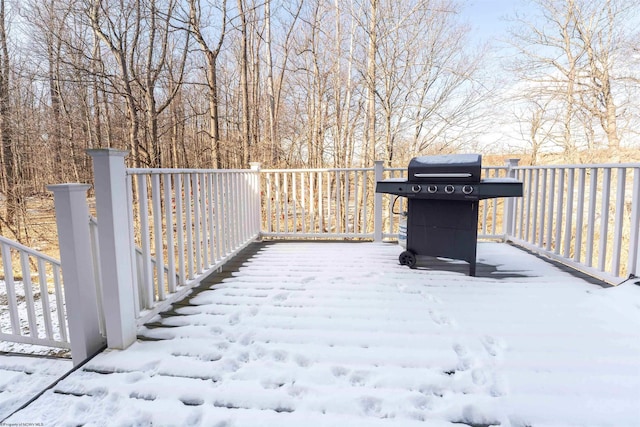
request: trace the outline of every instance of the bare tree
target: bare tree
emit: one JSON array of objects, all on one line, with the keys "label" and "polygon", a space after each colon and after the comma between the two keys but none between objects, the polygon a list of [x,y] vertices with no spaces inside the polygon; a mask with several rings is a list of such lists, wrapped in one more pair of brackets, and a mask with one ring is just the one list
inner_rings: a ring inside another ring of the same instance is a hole
[{"label": "bare tree", "polygon": [[124,99],[126,104],[129,133],[129,146],[132,154],[134,167],[142,167],[140,132],[140,120],[139,116],[140,106],[132,85],[133,77],[131,72],[134,50],[134,46],[137,46],[140,35],[140,28],[141,0],[134,0],[133,5],[123,3],[121,8],[109,7],[100,0],[91,0],[89,11],[90,24],[97,38],[105,44],[118,65],[119,75],[115,76],[112,82],[113,86]]},{"label": "bare tree", "polygon": [[217,39],[212,43],[205,38],[202,19],[203,15],[202,5],[200,0],[189,0],[189,15],[190,23],[195,39],[199,45],[206,59],[206,78],[208,89],[209,119],[209,134],[211,141],[212,163],[215,168],[222,168],[222,162],[220,150],[220,128],[218,82],[218,76],[217,71],[219,54],[220,54],[226,33],[227,19],[227,4],[225,0],[219,5],[220,16],[220,27]]},{"label": "bare tree", "polygon": [[367,92],[367,122],[365,130],[365,139],[367,146],[366,153],[363,159],[365,167],[371,165],[376,158],[376,123],[377,119],[376,112],[376,90],[377,78],[376,74],[377,68],[376,64],[377,42],[378,10],[379,0],[369,0],[368,31],[368,42],[367,57],[366,80],[367,84],[366,88]]},{"label": "bare tree", "polygon": [[16,164],[16,154],[13,139],[13,130],[12,119],[10,86],[9,82],[10,76],[10,65],[7,35],[6,18],[5,0],[0,0],[0,131],[2,143],[2,155],[4,174],[4,181],[3,185],[6,198],[6,209],[4,219],[5,224],[11,228],[15,235],[20,227],[15,227],[17,220],[17,212],[21,199],[21,195],[18,188],[18,179],[19,171]]},{"label": "bare tree", "polygon": [[247,19],[244,4],[244,0],[237,0],[237,5],[239,13],[241,37],[240,58],[239,62],[240,72],[240,85],[242,96],[241,140],[242,142],[242,163],[243,167],[247,167],[251,159],[250,150],[251,133],[250,132],[251,119],[249,101],[249,88],[248,73],[249,61],[248,40]]},{"label": "bare tree", "polygon": [[[517,25],[512,34],[513,45],[520,54],[512,69],[524,80],[529,82],[529,93],[536,94],[540,98],[555,98],[555,105],[561,105],[563,132],[558,139],[568,159],[575,160],[578,148],[585,146],[590,148],[596,137],[596,130],[592,128],[594,123],[600,123],[601,133],[610,148],[617,148],[620,144],[621,132],[618,125],[620,119],[615,87],[616,81],[614,70],[622,48],[629,39],[629,32],[625,20],[635,15],[638,10],[637,2],[625,0],[608,0],[604,2],[593,2],[586,0],[531,0],[541,14],[541,21],[535,21],[530,18],[517,17],[515,21]],[[553,112],[557,114],[557,108],[550,108]]]},{"label": "bare tree", "polygon": [[590,96],[589,102],[583,102],[583,106],[593,117],[597,118],[606,136],[609,148],[618,148],[620,144],[620,138],[617,124],[618,120],[617,107],[613,91],[613,78],[611,74],[619,44],[624,40],[624,28],[623,21],[633,14],[633,9],[637,7],[635,2],[631,3],[624,1],[607,1],[602,4],[597,2],[583,2],[575,12],[575,26],[579,39],[586,54],[588,77],[584,83]]},{"label": "bare tree", "polygon": [[[140,19],[146,21],[146,56],[140,57],[137,64],[131,68],[132,74],[144,95],[148,137],[147,164],[151,167],[160,167],[162,163],[158,124],[160,114],[170,105],[180,89],[184,74],[190,38],[189,27],[184,32],[171,29],[175,26],[173,22],[176,5],[175,1],[170,0],[164,4],[164,9],[160,9],[158,0],[149,0],[147,9],[141,11]],[[161,81],[170,82],[160,89]],[[164,99],[159,100],[158,92],[164,94]],[[180,52],[177,56],[172,55],[174,51]]]}]

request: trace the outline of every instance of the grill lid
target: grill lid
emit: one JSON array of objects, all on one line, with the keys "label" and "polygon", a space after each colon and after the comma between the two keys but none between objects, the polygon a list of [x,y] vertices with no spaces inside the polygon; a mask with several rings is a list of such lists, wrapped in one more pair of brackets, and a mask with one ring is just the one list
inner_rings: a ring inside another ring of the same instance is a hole
[{"label": "grill lid", "polygon": [[481,170],[481,155],[477,154],[453,154],[449,155],[422,156],[411,159],[408,166],[408,180],[411,182],[480,182]]}]

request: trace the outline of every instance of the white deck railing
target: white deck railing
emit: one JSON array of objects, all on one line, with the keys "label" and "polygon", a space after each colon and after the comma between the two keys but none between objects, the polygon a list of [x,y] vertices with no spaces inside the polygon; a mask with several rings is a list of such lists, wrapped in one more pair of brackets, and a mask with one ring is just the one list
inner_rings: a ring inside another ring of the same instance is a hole
[{"label": "white deck railing", "polygon": [[[96,203],[99,227],[90,228],[86,197],[87,185],[65,184],[49,187],[54,192],[67,303],[72,352],[79,361],[104,344],[100,332],[106,335],[109,348],[124,348],[135,340],[138,327],[179,299],[248,244],[258,238],[341,238],[382,240],[396,238],[399,216],[393,213],[404,211],[401,199],[394,205],[394,196],[375,194],[376,181],[404,176],[406,168],[385,169],[380,161],[372,168],[339,169],[253,170],[125,169],[124,152],[113,150],[90,150],[94,165]],[[517,161],[510,161],[506,166],[483,168],[483,177],[516,177],[524,182],[524,198],[483,200],[480,204],[478,234],[480,238],[509,240],[612,283],[640,273],[638,246],[640,239],[640,164],[527,167],[517,167]]]},{"label": "white deck railing", "polygon": [[103,334],[110,348],[124,348],[135,341],[138,328],[185,295],[213,272],[219,269],[239,251],[260,235],[260,207],[259,174],[258,170],[130,169],[125,168],[123,150],[88,150],[93,159],[94,168],[97,220],[89,218],[86,197],[87,185],[67,184],[49,187],[54,192],[62,261],[65,266],[65,286],[89,294],[84,296],[85,305],[78,301],[67,305],[75,307],[69,321],[72,347],[78,342],[77,358],[87,357],[101,347]]},{"label": "white deck railing", "polygon": [[137,252],[134,262],[136,269],[135,315],[139,325],[144,323],[173,302],[183,297],[186,292],[214,271],[259,235],[259,214],[258,171],[240,170],[136,169],[127,169],[128,197],[130,202],[132,219],[130,226]]},{"label": "white deck railing", "polygon": [[516,211],[513,225],[508,234],[513,241],[611,283],[621,282],[631,274],[640,275],[640,255],[638,251],[640,227],[640,164],[603,164],[599,165],[565,165],[516,168],[516,177],[524,182],[524,197],[516,201]]},{"label": "white deck railing", "polygon": [[4,278],[0,284],[0,340],[61,348],[69,348],[69,344],[62,284],[60,261],[4,237],[0,236],[0,248]]},{"label": "white deck railing", "polygon": [[[378,179],[406,177],[406,168],[382,168],[382,162],[377,162],[374,168],[330,169],[278,169],[261,171],[263,200],[262,236],[272,238],[327,238],[374,239],[378,230],[383,239],[395,239],[398,231],[399,213],[405,210],[404,199],[385,194],[380,196],[380,206],[376,204],[375,186]],[[504,239],[506,232],[504,220],[506,205],[502,199],[481,200],[479,211],[479,237],[489,239]],[[483,177],[505,177],[508,173],[508,166],[483,168]],[[380,223],[376,225],[376,207],[381,219]]]},{"label": "white deck railing", "polygon": [[[512,176],[524,182],[523,198],[491,199],[480,201],[478,238],[509,240],[610,283],[619,283],[630,275],[640,275],[639,235],[640,231],[640,164],[630,164],[529,167],[520,167],[511,159],[505,167],[483,167],[483,178]],[[404,210],[402,197],[397,202],[394,195],[375,195],[375,182],[381,179],[406,177],[406,168],[383,168],[380,161],[374,168],[271,170],[262,170],[263,216],[262,236],[273,238],[334,238],[395,239],[400,212]]]}]

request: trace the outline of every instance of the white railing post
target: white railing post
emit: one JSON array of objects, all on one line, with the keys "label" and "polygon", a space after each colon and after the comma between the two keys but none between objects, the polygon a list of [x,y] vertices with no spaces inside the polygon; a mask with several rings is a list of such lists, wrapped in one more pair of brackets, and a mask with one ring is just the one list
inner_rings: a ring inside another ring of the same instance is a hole
[{"label": "white railing post", "polygon": [[[382,222],[382,193],[374,193],[374,241],[378,242],[382,241],[383,237]],[[375,183],[383,179],[383,161],[378,160],[374,162],[374,181],[375,179],[374,187],[375,189]]]},{"label": "white railing post", "polygon": [[252,201],[252,207],[254,218],[255,223],[253,225],[251,234],[258,234],[258,237],[262,232],[262,217],[261,182],[261,178],[262,174],[260,173],[261,167],[261,162],[251,162],[250,165],[251,170],[255,172],[255,178],[252,178],[253,186],[252,186],[254,193]]},{"label": "white railing post", "polygon": [[87,191],[91,185],[83,184],[60,184],[47,186],[48,190],[53,192],[61,260],[63,273],[64,293],[70,338],[70,342],[73,364],[76,366],[99,351],[104,345],[104,340],[100,333],[96,286],[94,274],[90,235],[89,213],[86,198]]},{"label": "white railing post", "polygon": [[[516,205],[515,200],[512,196],[506,199],[505,219],[504,217],[505,231],[504,241],[513,236],[514,232],[515,218],[515,209]],[[515,167],[517,167],[520,159],[508,159],[506,164],[507,168],[507,177],[512,178],[516,178],[516,172]],[[526,185],[530,185],[529,183]]]},{"label": "white railing post", "polygon": [[130,202],[127,197],[127,182],[124,158],[128,152],[112,149],[92,149],[87,151],[93,160],[96,207],[99,225],[98,230],[106,332],[108,348],[124,349],[136,340],[136,323],[134,305],[134,269],[132,263],[132,251],[129,222],[131,213]]},{"label": "white railing post", "polygon": [[634,170],[631,217],[631,233],[629,242],[628,267],[629,273],[640,277],[640,168],[635,168]]}]

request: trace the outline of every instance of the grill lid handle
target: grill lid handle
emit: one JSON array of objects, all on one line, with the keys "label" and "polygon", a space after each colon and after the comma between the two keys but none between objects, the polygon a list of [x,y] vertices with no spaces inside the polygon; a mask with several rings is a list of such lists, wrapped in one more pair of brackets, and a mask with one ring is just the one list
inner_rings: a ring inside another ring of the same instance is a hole
[{"label": "grill lid handle", "polygon": [[416,178],[469,178],[473,175],[470,173],[417,173],[413,175]]}]

